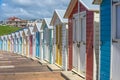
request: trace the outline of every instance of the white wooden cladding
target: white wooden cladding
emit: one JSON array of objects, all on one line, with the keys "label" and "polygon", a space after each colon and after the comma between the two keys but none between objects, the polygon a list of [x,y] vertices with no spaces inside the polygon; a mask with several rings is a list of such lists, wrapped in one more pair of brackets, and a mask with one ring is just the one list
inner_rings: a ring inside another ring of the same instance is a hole
[{"label": "white wooden cladding", "polygon": [[56,44],[56,27],[54,27],[53,32],[53,44]]},{"label": "white wooden cladding", "polygon": [[85,27],[81,25],[85,24],[83,25],[85,25],[86,22],[84,17],[86,16],[86,12],[80,12],[79,15],[77,14],[74,15],[73,22],[73,42],[81,42],[81,41],[85,42],[86,40],[87,39],[83,36],[86,36],[85,32],[86,34],[86,31],[82,31],[85,29],[81,29]]},{"label": "white wooden cladding", "polygon": [[120,2],[120,0],[111,0],[114,2]]},{"label": "white wooden cladding", "polygon": [[63,69],[67,71],[67,63],[68,51],[67,53],[68,50],[68,46],[67,48],[68,42],[68,30],[66,26],[67,26],[67,24],[63,24],[62,27],[62,57]]},{"label": "white wooden cladding", "polygon": [[99,55],[100,47],[100,32],[99,19],[99,13],[96,13],[95,11],[94,16],[94,72],[93,77],[94,75],[94,80],[98,80],[99,64],[99,57],[100,53]]},{"label": "white wooden cladding", "polygon": [[119,39],[120,39],[120,5],[119,5],[117,6],[116,7],[116,21],[117,19],[116,23],[117,21],[116,28],[117,26],[116,31],[116,38]]},{"label": "white wooden cladding", "polygon": [[120,78],[120,43],[113,43],[113,47],[112,58],[112,80],[119,80]]},{"label": "white wooden cladding", "polygon": [[62,29],[62,36],[63,34],[62,39],[62,45],[67,46],[68,44],[68,29],[66,29],[66,24],[63,24]]}]

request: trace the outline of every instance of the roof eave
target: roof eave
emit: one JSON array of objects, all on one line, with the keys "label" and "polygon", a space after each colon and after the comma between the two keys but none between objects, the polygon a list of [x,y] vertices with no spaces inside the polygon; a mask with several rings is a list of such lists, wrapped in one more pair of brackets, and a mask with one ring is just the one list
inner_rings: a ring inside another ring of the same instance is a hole
[{"label": "roof eave", "polygon": [[71,0],[65,13],[64,18],[69,18],[70,15],[77,1],[78,0]]},{"label": "roof eave", "polygon": [[103,0],[94,0],[93,3],[94,4],[96,5],[100,5],[102,1]]}]

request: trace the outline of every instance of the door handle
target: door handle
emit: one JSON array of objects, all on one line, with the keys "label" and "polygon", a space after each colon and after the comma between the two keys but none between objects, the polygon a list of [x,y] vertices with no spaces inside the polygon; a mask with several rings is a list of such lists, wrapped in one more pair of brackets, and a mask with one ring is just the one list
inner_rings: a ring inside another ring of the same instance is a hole
[{"label": "door handle", "polygon": [[118,41],[112,39],[113,44],[114,43],[118,43]]}]

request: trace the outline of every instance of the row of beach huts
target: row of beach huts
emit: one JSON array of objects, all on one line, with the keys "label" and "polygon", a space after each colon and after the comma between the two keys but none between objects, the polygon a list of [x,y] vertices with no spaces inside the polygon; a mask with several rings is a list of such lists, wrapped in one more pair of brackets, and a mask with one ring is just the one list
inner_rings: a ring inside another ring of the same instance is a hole
[{"label": "row of beach huts", "polygon": [[39,59],[42,61],[46,61],[50,64],[54,64],[61,68],[62,70],[67,71],[72,71],[83,77],[86,80],[120,80],[120,0],[71,0],[69,5],[66,10],[62,10],[56,9],[53,14],[52,18],[44,18],[42,22],[40,23],[35,23],[35,26],[31,26],[27,28],[24,28],[16,32],[12,33],[8,35],[4,35],[0,37],[0,49],[4,51],[8,51],[23,55],[29,57],[34,57]]}]

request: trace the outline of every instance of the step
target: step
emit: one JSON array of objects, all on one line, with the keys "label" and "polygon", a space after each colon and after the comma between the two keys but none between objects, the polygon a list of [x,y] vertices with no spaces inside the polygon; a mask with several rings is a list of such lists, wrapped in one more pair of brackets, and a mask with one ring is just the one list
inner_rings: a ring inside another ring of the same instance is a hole
[{"label": "step", "polygon": [[62,69],[56,65],[54,64],[49,64],[47,65],[50,70],[53,71],[62,71]]},{"label": "step", "polygon": [[61,74],[66,80],[86,80],[84,79],[78,75],[71,71],[62,71]]}]

